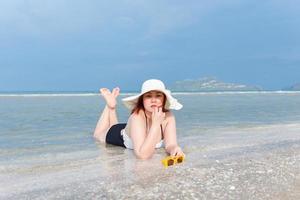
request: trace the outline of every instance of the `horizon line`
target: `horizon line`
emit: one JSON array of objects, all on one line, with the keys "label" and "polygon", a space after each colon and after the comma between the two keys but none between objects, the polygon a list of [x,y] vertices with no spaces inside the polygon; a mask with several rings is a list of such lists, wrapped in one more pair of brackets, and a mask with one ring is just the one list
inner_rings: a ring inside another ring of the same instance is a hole
[{"label": "horizon line", "polygon": [[[300,94],[300,90],[296,91],[278,90],[275,91],[267,90],[263,91],[211,91],[183,92],[172,92],[173,95],[198,95],[217,94],[296,94]],[[47,92],[39,93],[2,93],[0,90],[0,97],[45,97],[66,96],[96,96],[100,95],[100,93],[92,92],[79,92],[55,93],[49,93],[51,92],[45,93]],[[139,93],[139,91],[135,91],[133,92],[122,92],[121,91],[120,96],[124,96],[128,95],[137,94]]]}]

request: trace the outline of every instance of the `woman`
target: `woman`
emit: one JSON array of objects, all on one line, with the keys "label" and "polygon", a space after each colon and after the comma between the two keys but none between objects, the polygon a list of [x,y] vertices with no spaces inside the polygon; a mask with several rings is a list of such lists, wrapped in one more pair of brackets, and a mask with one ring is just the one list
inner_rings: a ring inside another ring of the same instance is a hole
[{"label": "woman", "polygon": [[150,158],[154,153],[156,148],[165,147],[166,151],[171,155],[184,155],[180,147],[178,146],[176,136],[176,125],[175,118],[170,109],[180,110],[182,106],[176,99],[172,97],[170,91],[166,89],[164,84],[161,80],[151,79],[144,82],[140,94],[122,99],[123,102],[127,108],[131,109],[131,114],[128,120],[127,124],[119,124],[116,113],[116,99],[119,94],[119,88],[114,88],[112,92],[105,88],[99,90],[106,101],[106,105],[96,126],[94,133],[94,137],[103,142],[125,147],[134,150],[135,155],[139,158],[144,159]]}]

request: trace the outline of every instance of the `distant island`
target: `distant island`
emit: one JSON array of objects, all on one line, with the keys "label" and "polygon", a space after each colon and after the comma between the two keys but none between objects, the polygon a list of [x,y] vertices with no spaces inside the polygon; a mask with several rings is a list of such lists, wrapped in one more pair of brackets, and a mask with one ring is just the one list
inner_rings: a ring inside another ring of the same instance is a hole
[{"label": "distant island", "polygon": [[227,83],[221,81],[216,79],[217,78],[203,77],[205,78],[200,78],[195,80],[189,79],[184,80],[180,81],[176,81],[171,87],[172,92],[173,91],[180,92],[207,92],[226,91],[262,91],[262,88],[257,86],[249,86],[241,84]]},{"label": "distant island", "polygon": [[287,87],[281,90],[290,91],[300,91],[300,83],[296,83],[298,84],[295,84],[291,86]]}]

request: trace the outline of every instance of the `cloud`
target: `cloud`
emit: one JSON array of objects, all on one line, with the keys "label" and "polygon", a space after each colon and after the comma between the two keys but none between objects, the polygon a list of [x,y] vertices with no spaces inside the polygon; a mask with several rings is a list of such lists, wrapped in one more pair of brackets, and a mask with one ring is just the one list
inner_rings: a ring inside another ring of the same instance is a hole
[{"label": "cloud", "polygon": [[103,1],[89,0],[85,1],[53,0],[46,0],[40,1],[30,0],[26,1],[11,0],[9,1],[0,1],[0,26],[1,24],[0,32],[8,34],[23,34],[35,36],[50,35],[62,35],[70,33],[75,34],[87,33],[95,30],[99,35],[106,34],[111,31],[120,31],[129,32],[133,30],[138,33],[138,36],[142,38],[151,38],[159,36],[183,27],[190,26],[195,23],[210,11],[223,5],[222,1],[191,1],[182,3],[181,1],[149,1],[143,0]]}]

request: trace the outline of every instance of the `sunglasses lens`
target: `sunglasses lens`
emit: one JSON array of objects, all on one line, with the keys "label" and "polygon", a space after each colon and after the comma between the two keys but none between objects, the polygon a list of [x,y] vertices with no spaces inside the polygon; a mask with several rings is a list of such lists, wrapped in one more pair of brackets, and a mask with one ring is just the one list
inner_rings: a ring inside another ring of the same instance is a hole
[{"label": "sunglasses lens", "polygon": [[177,160],[177,163],[182,163],[183,162],[183,158],[181,157],[180,156]]},{"label": "sunglasses lens", "polygon": [[174,160],[171,159],[167,161],[169,162],[167,163],[169,167],[170,166],[174,164]]}]

